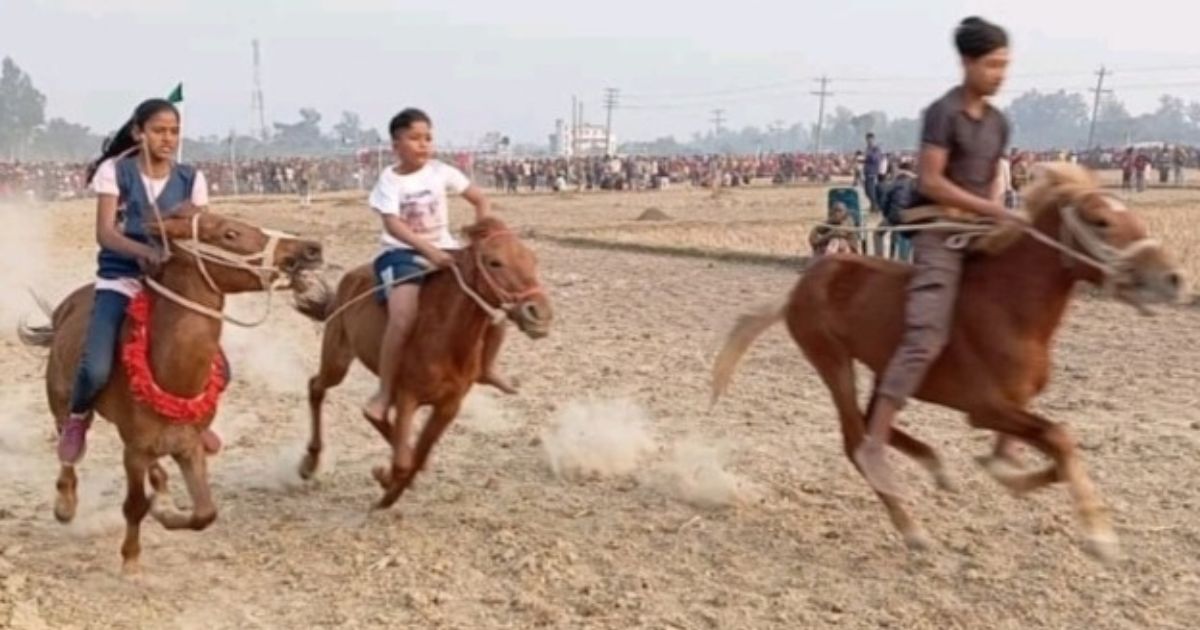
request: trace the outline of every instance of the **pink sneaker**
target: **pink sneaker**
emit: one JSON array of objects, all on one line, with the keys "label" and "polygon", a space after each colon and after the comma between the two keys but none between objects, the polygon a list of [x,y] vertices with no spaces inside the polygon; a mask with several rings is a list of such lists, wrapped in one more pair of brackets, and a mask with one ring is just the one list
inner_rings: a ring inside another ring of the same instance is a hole
[{"label": "pink sneaker", "polygon": [[86,438],[91,422],[91,414],[70,414],[63,424],[58,443],[58,456],[61,463],[65,465],[75,465],[81,460],[86,450]]}]

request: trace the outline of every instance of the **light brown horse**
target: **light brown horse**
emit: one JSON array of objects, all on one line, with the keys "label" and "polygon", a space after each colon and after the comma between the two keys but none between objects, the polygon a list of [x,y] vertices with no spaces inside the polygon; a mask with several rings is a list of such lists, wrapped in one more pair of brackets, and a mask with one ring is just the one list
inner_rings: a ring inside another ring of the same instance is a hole
[{"label": "light brown horse", "polygon": [[[492,352],[498,351],[501,328],[484,309],[502,312],[533,340],[548,335],[553,316],[550,301],[539,283],[536,256],[498,219],[488,218],[464,230],[470,245],[454,254],[456,270],[467,287],[482,301],[482,305],[463,288],[454,270],[441,271],[427,278],[421,289],[419,312],[397,372],[394,406],[397,419],[371,423],[392,448],[391,466],[376,468],[373,473],[385,492],[377,506],[384,509],[394,504],[423,467],[433,446],[457,415],[467,393],[480,378]],[[298,299],[299,310],[317,321],[325,321],[320,370],[308,383],[313,432],[299,473],[309,480],[316,472],[322,447],[322,407],[327,390],[341,384],[356,358],[377,375],[381,341],[387,321],[386,309],[373,298],[353,301],[376,288],[377,282],[370,264],[351,270],[340,282],[336,294]],[[414,453],[411,443],[413,418],[419,406],[432,405],[432,414],[420,434]]]},{"label": "light brown horse", "polygon": [[[1122,299],[1140,304],[1179,299],[1183,277],[1159,244],[1147,239],[1147,229],[1138,216],[1100,190],[1089,173],[1081,167],[1060,163],[1046,166],[1026,197],[1033,228],[1041,235],[1024,234],[991,255],[974,255],[965,266],[951,337],[917,394],[919,399],[964,412],[972,426],[998,432],[1001,440],[1020,439],[1054,460],[1051,466],[1036,472],[987,470],[1012,492],[1024,493],[1060,480],[1067,483],[1081,519],[1089,550],[1105,559],[1117,554],[1117,539],[1066,428],[1028,410],[1029,403],[1044,389],[1050,376],[1051,344],[1078,281],[1110,286]],[[865,420],[856,398],[854,361],[862,362],[879,377],[903,335],[906,288],[912,270],[905,265],[877,259],[836,255],[820,259],[800,279],[786,302],[739,318],[714,366],[714,400],[726,391],[737,363],[754,340],[773,324],[785,320],[789,332],[831,392],[840,420],[846,454],[851,457],[864,437]],[[942,464],[932,447],[897,429],[889,443],[933,472],[941,487],[949,486]],[[909,547],[924,548],[930,540],[896,497],[878,494]]]},{"label": "light brown horse", "polygon": [[[155,381],[162,390],[180,398],[193,398],[204,392],[213,370],[223,324],[220,314],[227,294],[262,290],[279,277],[315,268],[322,263],[321,246],[315,242],[269,234],[249,224],[208,212],[193,212],[147,223],[147,234],[165,235],[173,252],[156,279],[161,289],[147,288],[151,313],[146,326],[150,341],[148,362]],[[139,571],[139,527],[148,511],[168,530],[204,530],[218,516],[207,479],[206,455],[199,435],[211,424],[216,409],[188,423],[175,423],[134,397],[120,351],[111,378],[96,400],[95,411],[116,425],[124,445],[124,464],[128,485],[123,509],[127,531],[121,550],[126,572]],[[27,344],[50,348],[46,382],[49,407],[59,430],[68,414],[68,403],[87,328],[94,295],[92,284],[79,288],[54,309],[49,327],[22,327],[21,336]],[[73,465],[63,465],[57,482],[56,519],[65,523],[73,520],[77,505],[77,476]],[[177,511],[169,498],[166,473],[156,460],[169,454],[179,465],[192,502],[191,513]],[[128,317],[121,336],[127,341],[133,324]],[[148,500],[145,485],[148,476],[156,494]],[[164,297],[166,291],[175,294],[175,300]]]}]

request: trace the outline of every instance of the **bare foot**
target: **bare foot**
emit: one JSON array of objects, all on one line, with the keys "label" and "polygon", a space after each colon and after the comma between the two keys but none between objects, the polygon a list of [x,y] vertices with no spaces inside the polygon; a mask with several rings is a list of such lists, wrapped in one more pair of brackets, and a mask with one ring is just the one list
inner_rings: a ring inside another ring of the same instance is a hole
[{"label": "bare foot", "polygon": [[860,445],[854,454],[854,459],[869,484],[879,493],[889,495],[898,499],[903,499],[903,488],[895,481],[893,473],[886,459],[886,452],[883,445],[867,437]]},{"label": "bare foot", "polygon": [[495,373],[488,373],[481,376],[478,382],[481,384],[492,386],[504,393],[510,395],[514,395],[518,393],[517,385],[509,381],[503,377]]}]

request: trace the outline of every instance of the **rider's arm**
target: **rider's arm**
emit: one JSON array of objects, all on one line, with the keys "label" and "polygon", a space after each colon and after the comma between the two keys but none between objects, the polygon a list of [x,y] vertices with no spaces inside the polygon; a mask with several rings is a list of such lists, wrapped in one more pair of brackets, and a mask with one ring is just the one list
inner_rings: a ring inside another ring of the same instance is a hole
[{"label": "rider's arm", "polygon": [[932,200],[939,205],[966,210],[985,217],[996,219],[1005,219],[1009,214],[1003,205],[994,200],[981,198],[963,189],[947,178],[945,174],[949,151],[943,147],[926,143],[922,146],[918,162],[919,166],[919,189],[922,196]]},{"label": "rider's arm", "polygon": [[105,248],[132,258],[154,258],[156,254],[155,250],[149,246],[133,240],[125,236],[117,227],[117,212],[118,198],[114,195],[102,194],[98,196],[97,209],[96,237],[99,245]]},{"label": "rider's arm", "polygon": [[491,214],[491,202],[477,185],[470,184],[462,194],[462,197],[468,201],[473,206],[475,213],[476,221],[480,221]]}]

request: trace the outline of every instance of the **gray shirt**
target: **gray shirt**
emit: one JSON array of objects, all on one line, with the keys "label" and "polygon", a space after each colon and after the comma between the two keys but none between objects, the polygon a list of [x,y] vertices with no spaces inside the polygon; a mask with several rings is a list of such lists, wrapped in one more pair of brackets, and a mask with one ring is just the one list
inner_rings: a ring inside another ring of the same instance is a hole
[{"label": "gray shirt", "polygon": [[[981,198],[991,198],[1000,158],[1004,155],[1009,139],[1009,125],[1003,114],[987,103],[981,119],[973,118],[966,110],[961,86],[951,90],[924,111],[921,135],[921,145],[931,145],[948,150],[948,158],[945,170],[946,177],[956,185]],[[936,203],[918,194],[914,200],[914,206]]]}]

